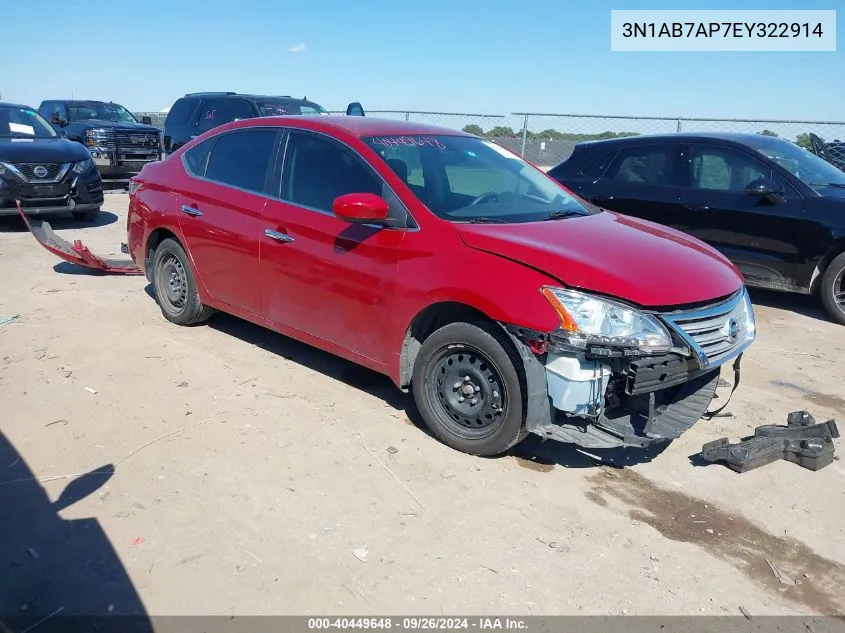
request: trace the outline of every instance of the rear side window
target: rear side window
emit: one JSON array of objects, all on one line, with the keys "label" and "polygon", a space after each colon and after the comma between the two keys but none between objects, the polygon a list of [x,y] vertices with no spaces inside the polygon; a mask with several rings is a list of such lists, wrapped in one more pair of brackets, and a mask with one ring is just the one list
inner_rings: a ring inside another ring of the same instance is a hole
[{"label": "rear side window", "polygon": [[184,124],[196,106],[196,101],[183,98],[176,101],[171,108],[166,118],[165,125],[174,125]]},{"label": "rear side window", "polygon": [[200,143],[184,153],[183,159],[183,163],[186,169],[192,176],[203,177],[205,173],[207,161],[210,151],[216,139],[212,138]]},{"label": "rear side window", "polygon": [[606,178],[611,181],[667,186],[676,185],[674,176],[675,146],[666,144],[635,147],[621,150],[607,171]]},{"label": "rear side window", "polygon": [[252,108],[246,100],[242,99],[215,99],[207,102],[202,106],[197,124],[199,130],[206,131],[223,124],[231,122],[237,119],[253,118],[254,114]]},{"label": "rear side window", "polygon": [[275,130],[250,130],[227,133],[219,136],[210,153],[205,174],[207,179],[226,185],[257,193],[264,193],[267,174],[277,134]]},{"label": "rear side window", "polygon": [[602,176],[615,155],[616,155],[616,151],[606,152],[590,161],[579,171],[581,175],[591,178],[599,178]]}]

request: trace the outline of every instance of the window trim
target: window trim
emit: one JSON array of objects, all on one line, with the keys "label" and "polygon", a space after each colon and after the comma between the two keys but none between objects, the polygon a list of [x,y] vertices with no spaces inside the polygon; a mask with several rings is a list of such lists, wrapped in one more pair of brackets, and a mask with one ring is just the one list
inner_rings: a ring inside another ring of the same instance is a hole
[{"label": "window trim", "polygon": [[[682,153],[681,148],[682,144],[676,141],[668,140],[654,140],[646,142],[633,143],[620,147],[613,158],[605,169],[601,177],[593,181],[621,186],[656,187],[664,189],[677,189],[682,186],[678,183],[678,170]],[[608,177],[612,167],[616,168],[613,174],[619,173],[617,162],[624,153],[635,151],[640,151],[653,147],[667,147],[671,149],[668,163],[672,169],[672,184],[664,184],[618,180],[614,177]]]},{"label": "window trim", "polygon": [[338,219],[336,215],[331,211],[315,208],[282,198],[281,193],[288,154],[288,145],[291,134],[296,133],[318,137],[352,152],[364,165],[380,184],[391,193],[406,215],[404,226],[387,226],[379,224],[363,224],[369,227],[384,229],[411,231],[420,231],[419,224],[413,215],[394,189],[365,157],[358,150],[347,143],[333,136],[320,131],[305,128],[286,126],[277,126],[284,131],[284,141],[280,150],[273,179],[271,183],[274,188],[272,193],[268,197],[278,202]]},{"label": "window trim", "polygon": [[[180,159],[183,169],[188,176],[194,179],[224,187],[229,189],[267,198],[273,197],[269,194],[273,182],[274,168],[278,161],[277,157],[280,149],[280,139],[284,136],[278,126],[248,126],[219,132],[195,145],[191,148],[182,152]],[[258,192],[208,178],[205,175],[210,157],[221,137],[250,131],[269,131],[274,133],[275,137],[264,178],[263,191]],[[191,172],[187,166],[185,156],[187,152],[205,142],[211,142],[211,146],[206,157],[204,165],[203,176],[199,176]]]},{"label": "window trim", "polygon": [[783,176],[777,168],[777,164],[767,157],[745,146],[737,146],[720,142],[716,139],[703,139],[692,141],[683,142],[679,163],[684,167],[685,173],[684,184],[678,186],[685,191],[692,191],[725,194],[744,194],[744,190],[740,192],[729,190],[705,189],[692,186],[692,166],[690,157],[693,147],[714,147],[724,151],[732,151],[744,156],[752,162],[757,162],[770,172],[772,180],[781,180],[790,188],[782,193],[789,199],[798,199],[803,201],[804,197],[789,179]]}]

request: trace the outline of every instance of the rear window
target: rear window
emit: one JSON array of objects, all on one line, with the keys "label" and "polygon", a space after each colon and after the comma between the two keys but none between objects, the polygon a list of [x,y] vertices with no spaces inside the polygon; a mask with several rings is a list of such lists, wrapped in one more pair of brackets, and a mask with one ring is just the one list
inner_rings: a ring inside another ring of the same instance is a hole
[{"label": "rear window", "polygon": [[186,122],[188,118],[195,108],[197,101],[182,98],[175,102],[168,113],[166,119],[165,124],[182,124]]},{"label": "rear window", "polygon": [[616,150],[607,152],[590,161],[581,169],[580,173],[585,176],[591,178],[600,178],[604,173],[610,163],[616,154]]},{"label": "rear window", "polygon": [[255,102],[261,116],[277,116],[296,115],[319,114],[327,111],[318,104],[299,100],[271,99],[262,99]]}]

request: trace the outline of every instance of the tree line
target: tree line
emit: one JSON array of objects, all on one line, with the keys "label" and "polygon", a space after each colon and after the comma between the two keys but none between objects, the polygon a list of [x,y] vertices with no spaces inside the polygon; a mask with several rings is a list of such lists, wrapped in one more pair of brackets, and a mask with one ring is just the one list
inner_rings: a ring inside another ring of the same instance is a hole
[{"label": "tree line", "polygon": [[[634,132],[615,132],[607,131],[595,134],[567,133],[552,129],[547,129],[537,132],[526,130],[525,135],[528,140],[554,141],[556,140],[577,142],[636,136],[640,134]],[[464,125],[463,132],[487,138],[522,138],[523,130],[515,130],[508,126],[496,126],[486,131],[480,126],[476,124]],[[809,132],[797,135],[794,143],[808,150],[812,149],[812,145]],[[758,133],[766,136],[779,137],[778,133],[765,129]]]}]

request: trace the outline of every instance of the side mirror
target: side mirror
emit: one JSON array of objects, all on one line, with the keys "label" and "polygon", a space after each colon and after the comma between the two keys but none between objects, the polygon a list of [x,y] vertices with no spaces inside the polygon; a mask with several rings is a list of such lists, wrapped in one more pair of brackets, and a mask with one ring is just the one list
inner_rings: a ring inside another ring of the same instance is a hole
[{"label": "side mirror", "polygon": [[152,118],[148,115],[144,115],[146,116],[142,116],[141,122],[144,124],[148,125],[152,125]]},{"label": "side mirror", "polygon": [[376,223],[382,223],[389,218],[389,205],[383,198],[371,193],[351,193],[336,198],[333,203],[333,211],[336,217],[346,222],[363,224]]},{"label": "side mirror", "polygon": [[777,203],[783,201],[782,192],[780,187],[775,182],[768,178],[760,178],[753,181],[747,185],[745,191],[747,195],[764,198]]},{"label": "side mirror", "polygon": [[364,110],[362,106],[359,102],[351,102],[347,107],[346,114],[349,116],[365,116]]}]

